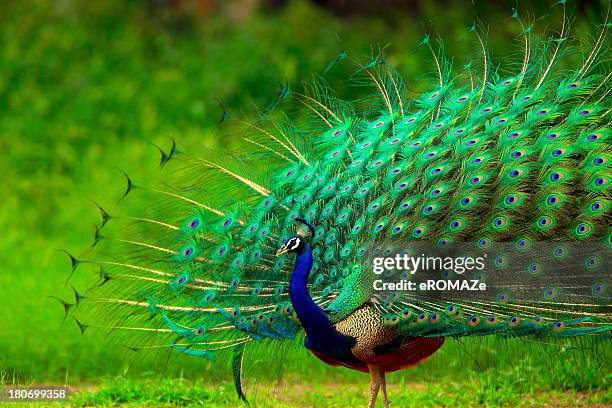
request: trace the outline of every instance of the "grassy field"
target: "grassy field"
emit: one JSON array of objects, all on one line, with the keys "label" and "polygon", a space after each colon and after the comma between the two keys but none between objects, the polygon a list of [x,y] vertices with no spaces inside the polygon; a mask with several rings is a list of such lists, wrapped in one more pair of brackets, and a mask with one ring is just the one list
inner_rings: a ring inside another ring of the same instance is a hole
[{"label": "grassy field", "polygon": [[[130,406],[237,406],[228,367],[185,356],[141,356],[93,335],[82,336],[71,318],[64,321],[62,307],[53,296],[71,299],[68,258],[59,249],[78,253],[90,244],[99,215],[91,199],[112,209],[123,186],[122,169],[138,180],[145,180],[157,171],[158,154],[151,142],[168,147],[171,137],[183,143],[209,143],[218,136],[217,123],[222,111],[217,101],[221,101],[233,119],[242,117],[271,104],[281,82],[299,89],[299,81],[322,71],[342,48],[337,37],[357,62],[368,62],[371,52],[387,45],[386,58],[409,78],[410,90],[423,89],[432,68],[429,55],[415,46],[431,27],[453,43],[446,52],[463,65],[474,44],[465,36],[474,14],[469,2],[452,1],[442,10],[432,1],[423,2],[418,15],[360,16],[341,18],[301,0],[279,10],[267,10],[243,16],[216,13],[198,18],[147,2],[92,1],[85,6],[76,1],[41,2],[32,0],[0,3],[0,192],[0,368],[3,384],[68,384],[77,391],[70,403],[75,406],[112,406],[124,403]],[[612,405],[609,343],[600,346],[600,356],[585,355],[564,345],[484,344],[451,342],[420,368],[391,375],[391,397],[396,406],[518,406]],[[257,406],[333,406],[361,405],[367,393],[367,376],[324,366],[294,344],[288,351],[286,363],[271,373],[266,359],[269,354],[261,350],[248,356],[247,387]],[[478,11],[485,24],[498,24],[488,39],[493,55],[507,53],[508,44],[518,43],[516,22],[509,19],[511,7],[483,4]],[[359,94],[345,79],[358,67],[351,61],[330,71],[328,78],[343,96]],[[589,31],[588,18],[597,22],[602,6],[586,10],[574,25],[577,35]],[[532,13],[544,16],[553,23],[560,20],[558,9],[534,3]],[[79,273],[72,282],[81,289],[91,285],[95,277]]]}]

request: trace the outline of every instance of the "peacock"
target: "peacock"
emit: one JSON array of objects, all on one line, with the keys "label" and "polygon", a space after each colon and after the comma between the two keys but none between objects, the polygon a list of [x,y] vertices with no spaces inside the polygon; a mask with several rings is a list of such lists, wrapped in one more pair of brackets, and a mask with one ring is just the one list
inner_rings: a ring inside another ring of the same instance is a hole
[{"label": "peacock", "polygon": [[[223,350],[233,353],[234,379],[239,396],[246,401],[241,378],[243,355],[250,346],[268,341],[289,342],[304,335],[303,346],[324,363],[371,374],[369,407],[374,407],[380,390],[385,408],[389,406],[384,374],[414,366],[428,359],[448,340],[469,336],[518,337],[550,342],[575,338],[609,340],[612,330],[609,263],[612,240],[610,181],[611,176],[610,79],[606,21],[586,51],[571,44],[567,17],[555,37],[541,41],[515,12],[521,27],[522,54],[517,63],[506,60],[494,64],[478,27],[471,27],[481,60],[456,70],[426,36],[419,47],[431,53],[435,78],[424,93],[411,96],[400,74],[379,54],[360,66],[349,79],[374,91],[369,97],[353,101],[340,100],[322,76],[306,84],[303,94],[282,86],[277,99],[291,98],[302,108],[294,115],[279,113],[276,104],[252,121],[229,126],[228,138],[241,141],[232,147],[181,148],[173,141],[170,150],[161,150],[161,180],[139,184],[129,176],[120,206],[114,213],[99,206],[102,218],[92,247],[79,257],[70,256],[73,274],[80,264],[94,265],[100,277],[95,286],[83,295],[76,291],[76,303],[63,303],[70,314],[84,303],[91,304],[96,316],[74,316],[82,332],[94,326],[121,333],[138,348],[165,348],[211,360]],[[372,272],[373,257],[416,247],[442,254],[459,253],[461,244],[489,257],[484,272],[463,274],[492,288],[484,292],[377,289],[376,279],[397,282],[431,276],[453,280],[455,276],[444,267],[378,275]],[[325,72],[348,60],[344,49]]]}]

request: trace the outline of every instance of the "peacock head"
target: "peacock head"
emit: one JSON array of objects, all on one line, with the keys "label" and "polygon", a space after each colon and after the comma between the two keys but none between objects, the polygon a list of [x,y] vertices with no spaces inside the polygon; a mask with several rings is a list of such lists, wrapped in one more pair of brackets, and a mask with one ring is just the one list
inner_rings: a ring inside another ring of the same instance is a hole
[{"label": "peacock head", "polygon": [[301,253],[305,247],[306,243],[306,238],[314,235],[314,227],[308,222],[302,218],[295,218],[296,228],[296,234],[289,237],[285,243],[280,247],[276,253],[277,257],[284,253]]}]

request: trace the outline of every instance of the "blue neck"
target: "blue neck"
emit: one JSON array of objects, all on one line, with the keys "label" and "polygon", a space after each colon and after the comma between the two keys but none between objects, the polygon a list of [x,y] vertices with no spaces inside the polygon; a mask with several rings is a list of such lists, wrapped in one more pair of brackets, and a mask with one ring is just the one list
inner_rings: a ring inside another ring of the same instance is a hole
[{"label": "blue neck", "polygon": [[292,305],[308,337],[311,341],[322,340],[336,335],[337,333],[326,315],[320,307],[313,301],[308,292],[307,287],[308,276],[312,267],[313,261],[311,250],[307,243],[304,243],[304,249],[297,255],[289,286],[289,293]]}]

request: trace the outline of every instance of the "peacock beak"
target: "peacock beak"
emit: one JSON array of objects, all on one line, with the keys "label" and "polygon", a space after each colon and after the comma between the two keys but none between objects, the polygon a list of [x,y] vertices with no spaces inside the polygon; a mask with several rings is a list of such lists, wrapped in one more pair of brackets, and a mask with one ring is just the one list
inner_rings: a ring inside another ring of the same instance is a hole
[{"label": "peacock beak", "polygon": [[277,257],[288,251],[288,250],[287,246],[282,246],[284,247],[279,248],[276,253],[276,255]]}]

